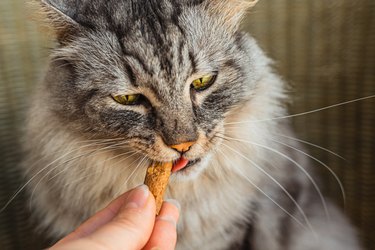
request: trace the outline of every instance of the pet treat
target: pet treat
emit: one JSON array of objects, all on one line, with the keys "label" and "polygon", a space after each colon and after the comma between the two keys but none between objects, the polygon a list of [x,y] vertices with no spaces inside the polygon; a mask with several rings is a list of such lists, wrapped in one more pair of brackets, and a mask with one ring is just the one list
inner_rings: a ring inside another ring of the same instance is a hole
[{"label": "pet treat", "polygon": [[150,191],[154,196],[156,201],[156,214],[158,215],[160,211],[163,201],[164,192],[165,192],[172,169],[172,162],[164,163],[159,163],[155,162],[150,166],[148,167],[144,183],[149,187]]}]

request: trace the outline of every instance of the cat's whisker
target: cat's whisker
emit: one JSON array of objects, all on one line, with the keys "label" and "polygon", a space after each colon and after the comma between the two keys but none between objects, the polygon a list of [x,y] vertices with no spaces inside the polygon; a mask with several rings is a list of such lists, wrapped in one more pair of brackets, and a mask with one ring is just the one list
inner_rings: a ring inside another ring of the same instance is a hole
[{"label": "cat's whisker", "polygon": [[[15,192],[4,206],[0,209],[0,213],[2,213],[9,205],[25,188],[39,175],[46,170],[52,165],[60,160],[64,158],[70,154],[77,151],[77,150],[81,150],[84,148],[93,146],[95,144],[87,144],[89,145],[84,145],[69,151],[65,153],[48,164],[44,167],[42,168],[31,177]],[[41,161],[44,158],[40,158],[40,159],[32,164],[32,165],[28,167],[31,168]]]},{"label": "cat's whisker", "polygon": [[298,210],[301,214],[309,228],[313,231],[313,230],[312,226],[305,213],[301,207],[292,195],[288,192],[284,186],[266,171],[255,162],[250,159],[244,155],[233,148],[223,143],[222,145],[226,147],[233,152],[237,154],[250,163],[257,169],[260,171],[269,178],[278,186],[280,187],[280,188],[288,197],[294,204]]},{"label": "cat's whisker", "polygon": [[230,142],[232,140],[228,140],[230,139],[224,137],[225,135],[220,133],[216,133],[215,136],[216,137],[221,139],[227,142]]},{"label": "cat's whisker", "polygon": [[233,122],[224,123],[224,126],[229,125],[239,124],[248,123],[256,123],[261,122],[274,121],[284,119],[297,117],[311,114],[341,106],[349,104],[360,101],[365,101],[363,100],[371,99],[375,97],[375,95],[370,95],[372,96],[368,96],[352,100],[339,103],[332,105],[327,106],[309,111],[304,112],[290,115],[277,117],[272,118],[268,119],[252,120],[245,121]]},{"label": "cat's whisker", "polygon": [[92,139],[82,140],[78,142],[81,143],[96,142],[110,143],[112,142],[123,141],[126,139],[124,138],[109,138],[107,139]]},{"label": "cat's whisker", "polygon": [[[299,142],[313,147],[317,148],[333,155],[345,161],[347,161],[344,157],[327,148],[323,147],[313,143],[297,138],[296,138],[289,136],[284,135],[275,133],[273,133],[273,135],[285,138],[291,140]],[[227,130],[225,131],[232,131],[232,130],[236,132],[237,133],[239,133],[238,129],[237,129],[234,127],[230,127],[225,129]],[[241,132],[240,133],[241,135]]]},{"label": "cat's whisker", "polygon": [[128,151],[124,153],[119,154],[106,159],[99,162],[98,161],[98,165],[101,165],[107,162],[118,158],[126,155],[130,154],[130,156],[128,156],[124,159],[120,159],[123,160],[124,160],[131,157],[132,156],[138,153],[137,151],[133,150],[132,151]]},{"label": "cat's whisker", "polygon": [[[31,203],[35,192],[38,187],[43,180],[52,172],[63,165],[64,164],[70,163],[75,160],[80,159],[83,157],[91,156],[92,155],[112,148],[115,145],[111,145],[103,148],[95,149],[94,149],[76,156],[72,158],[70,158],[58,164],[52,168],[43,176],[40,179],[35,186],[31,194],[30,199],[30,206],[31,208]],[[80,166],[77,164],[75,165],[69,165],[71,166],[65,168],[61,171],[57,175],[62,173],[74,166]],[[51,164],[51,163],[47,165],[47,167],[51,166],[55,161]],[[120,144],[122,143],[118,143],[116,146]],[[46,166],[45,168],[42,169],[46,169]]]},{"label": "cat's whisker", "polygon": [[271,140],[273,141],[280,144],[292,149],[304,155],[317,162],[326,168],[333,176],[336,180],[340,188],[342,195],[344,206],[345,208],[346,204],[346,196],[344,187],[342,183],[339,178],[333,170],[327,165],[326,164],[315,157],[299,149],[292,146],[276,140],[272,139]]},{"label": "cat's whisker", "polygon": [[327,219],[331,220],[330,219],[330,217],[326,203],[321,191],[317,184],[310,174],[297,162],[293,159],[283,153],[280,152],[272,148],[258,143],[240,139],[232,138],[233,137],[224,136],[231,140],[250,144],[267,150],[275,153],[279,155],[288,160],[298,167],[306,176],[312,184],[317,193],[318,194],[325,212]]},{"label": "cat's whisker", "polygon": [[[89,154],[89,153],[85,152],[87,153],[71,158],[70,158],[58,164],[52,168],[47,171],[47,173],[42,176],[36,184],[33,189],[30,196],[29,203],[29,207],[31,210],[32,206],[32,202],[34,195],[35,192],[39,186],[42,181],[52,172],[56,169],[60,167],[61,165],[69,163],[73,161]],[[70,169],[70,168],[76,166],[74,165],[69,165],[57,174],[56,175],[56,176]],[[48,168],[52,165],[48,164],[47,166]],[[47,168],[43,168],[46,170],[47,170]]]},{"label": "cat's whisker", "polygon": [[194,144],[198,146],[201,148],[202,152],[205,152],[206,151],[204,145],[200,144],[202,143],[198,141],[198,142]]},{"label": "cat's whisker", "polygon": [[[132,154],[128,157],[132,157],[131,156],[136,154],[138,152],[134,151],[130,151],[120,154],[114,156],[103,160],[99,162],[97,162],[97,165],[99,165],[103,164],[108,161],[115,159],[119,157],[121,157],[125,155]],[[69,169],[65,169],[56,174],[52,177],[49,179],[47,180],[49,181],[53,180],[55,178],[60,174],[68,170]]]},{"label": "cat's whisker", "polygon": [[328,149],[318,145],[314,144],[310,142],[288,136],[279,134],[274,134],[274,135],[296,141],[313,147],[320,149],[333,155],[341,159],[346,161],[346,159],[340,155]]},{"label": "cat's whisker", "polygon": [[[307,229],[305,225],[293,215],[282,206],[269,195],[259,187],[248,177],[237,168],[232,166],[230,167],[247,181],[257,190],[267,198],[279,208],[286,214],[291,218],[299,225],[305,229]],[[222,153],[220,154],[228,160],[228,162],[232,162],[219,148],[218,150]]]},{"label": "cat's whisker", "polygon": [[[116,149],[118,147],[123,146],[121,145],[125,143],[123,142],[122,142],[115,144],[111,145],[101,148],[92,150],[83,154],[79,155],[67,160],[62,163],[61,163],[57,166],[61,166],[61,164],[63,164],[71,162],[73,160],[78,159],[82,157],[87,156],[98,153],[103,151],[108,150]],[[103,145],[97,144],[93,144],[90,146],[101,146]],[[83,148],[80,148],[77,150],[81,150]],[[68,169],[64,169],[63,171],[67,170]]]},{"label": "cat's whisker", "polygon": [[117,192],[115,196],[121,195],[120,194],[120,193],[122,190],[125,185],[126,187],[126,185],[138,169],[141,165],[146,158],[147,160],[147,156],[146,155],[144,156],[143,157],[134,169],[129,176],[125,181],[123,185],[119,188],[119,192],[118,193]]},{"label": "cat's whisker", "polygon": [[[104,142],[97,140],[87,140],[83,141],[79,141],[71,143],[69,146],[75,149],[70,150],[69,153],[75,152],[84,148],[85,148],[93,146],[100,146],[112,143],[113,142]],[[41,156],[38,161],[34,162],[30,167],[30,168],[36,165],[39,161],[44,159],[47,156]],[[53,153],[58,153],[63,149],[56,149],[58,150],[50,151]],[[74,147],[79,147],[77,148]],[[91,144],[88,144],[89,143]],[[82,144],[84,145],[81,145]]]},{"label": "cat's whisker", "polygon": [[[85,179],[89,177],[97,175],[98,173],[102,173],[103,172],[103,168],[99,169],[99,170],[82,177],[79,178],[71,182],[66,183],[63,187],[66,188],[66,187],[71,185],[75,183]],[[126,155],[130,153],[131,152],[127,152],[127,153],[120,154],[115,157],[110,157],[112,158],[107,159],[103,162],[101,163],[104,163],[109,160],[113,160],[113,159],[121,157]],[[131,155],[129,155],[121,160],[120,162],[122,161],[127,159],[137,154],[138,152],[133,151]],[[117,165],[119,162],[118,160],[114,165]]]},{"label": "cat's whisker", "polygon": [[[69,154],[83,149],[89,147],[106,145],[114,142],[110,141],[106,142],[103,142],[99,140],[87,140],[85,141],[78,141],[71,144],[70,146],[78,146],[78,148],[75,148],[70,151],[69,151],[64,155],[57,159],[63,158]],[[45,155],[38,158],[34,163],[29,166],[29,168],[33,168],[34,166],[38,164],[44,159],[49,156]],[[53,154],[58,153],[63,149],[58,149],[56,150],[51,151]],[[85,144],[80,146],[79,146],[80,144]],[[86,144],[89,143],[91,144]]]}]

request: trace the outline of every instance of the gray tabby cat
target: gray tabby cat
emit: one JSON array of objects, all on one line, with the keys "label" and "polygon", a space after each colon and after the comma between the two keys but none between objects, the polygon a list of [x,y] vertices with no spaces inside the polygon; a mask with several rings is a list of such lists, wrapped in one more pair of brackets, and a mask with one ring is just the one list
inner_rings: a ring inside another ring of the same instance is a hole
[{"label": "gray tabby cat", "polygon": [[269,60],[249,35],[238,30],[243,14],[257,1],[235,0],[44,0],[39,2],[46,19],[56,32],[58,47],[54,49],[46,77],[36,94],[30,111],[26,137],[28,154],[24,166],[29,182],[31,201],[43,227],[49,229],[53,237],[60,237],[70,232],[84,220],[122,193],[142,183],[147,167],[151,161],[176,161],[166,196],[180,201],[182,208],[178,232],[177,249],[246,249],[265,250],[360,249],[354,231],[340,212],[321,195],[318,185],[310,174],[310,162],[296,149],[302,146],[286,137],[294,136],[287,121],[278,118],[285,116],[288,97],[285,93],[284,84],[271,68]]}]

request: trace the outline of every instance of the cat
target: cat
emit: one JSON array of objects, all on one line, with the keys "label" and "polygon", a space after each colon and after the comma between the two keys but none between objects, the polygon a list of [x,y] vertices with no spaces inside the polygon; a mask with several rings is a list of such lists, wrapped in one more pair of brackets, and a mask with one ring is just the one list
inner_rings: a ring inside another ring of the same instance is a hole
[{"label": "cat", "polygon": [[312,174],[309,159],[297,151],[303,149],[298,141],[287,139],[295,135],[285,117],[289,98],[286,92],[287,86],[272,68],[272,63],[250,35],[241,31],[239,27],[245,14],[257,1],[239,0],[39,0],[38,4],[49,26],[53,28],[57,42],[44,80],[35,93],[29,113],[25,138],[27,155],[23,164],[32,206],[42,228],[47,228],[50,236],[57,239],[69,233],[90,216],[121,194],[143,182],[147,166],[153,161],[164,162],[185,162],[174,169],[165,197],[177,199],[181,204],[181,216],[178,226],[178,240],[176,249],[207,249],[300,250],[327,249],[354,250],[361,249],[355,231],[342,213],[328,200],[324,199]]}]

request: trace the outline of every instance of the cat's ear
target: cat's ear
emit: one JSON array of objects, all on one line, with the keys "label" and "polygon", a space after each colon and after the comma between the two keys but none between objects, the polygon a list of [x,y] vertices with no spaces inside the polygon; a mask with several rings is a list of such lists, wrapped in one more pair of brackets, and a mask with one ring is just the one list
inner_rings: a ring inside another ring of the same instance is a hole
[{"label": "cat's ear", "polygon": [[229,29],[234,32],[237,30],[247,10],[256,5],[259,0],[206,0],[208,10],[216,16],[220,18]]},{"label": "cat's ear", "polygon": [[79,31],[80,26],[74,19],[76,11],[76,0],[36,0],[39,8],[39,16],[45,24],[51,28],[56,36],[57,40],[63,43],[67,41]]}]

